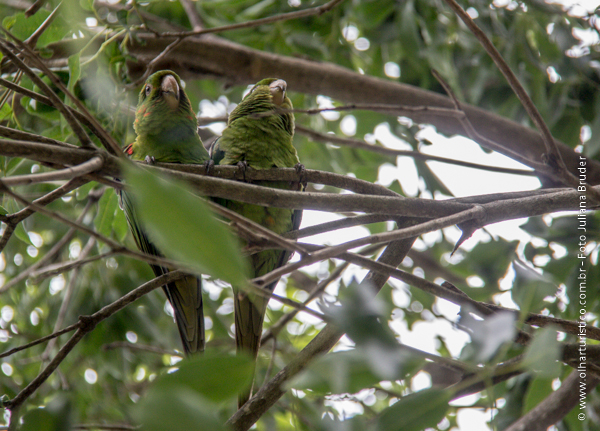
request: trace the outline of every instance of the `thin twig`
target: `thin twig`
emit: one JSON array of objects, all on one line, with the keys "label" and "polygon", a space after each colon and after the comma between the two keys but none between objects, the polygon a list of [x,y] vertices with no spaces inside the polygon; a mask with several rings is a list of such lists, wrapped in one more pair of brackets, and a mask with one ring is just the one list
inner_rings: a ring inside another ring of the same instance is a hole
[{"label": "thin twig", "polygon": [[[5,30],[5,33],[9,34],[16,43],[23,48],[24,52],[28,54],[29,59],[56,85],[75,105],[79,110],[93,126],[93,129],[97,131],[103,138],[102,142],[108,143],[106,148],[109,152],[118,157],[125,157],[120,147],[111,135],[107,133],[105,129],[101,126],[94,116],[92,116],[82,102],[77,98],[67,89],[59,78],[54,74],[31,48],[24,44]],[[64,112],[61,109],[61,113],[65,114],[66,113],[70,114],[69,109]],[[56,99],[60,101],[57,97]]]},{"label": "thin twig", "polygon": [[167,46],[161,53],[150,61],[147,65],[144,73],[139,78],[132,82],[124,86],[125,90],[133,89],[137,87],[146,80],[149,75],[153,72],[156,65],[161,61],[182,42],[183,38],[179,37],[174,41]]},{"label": "thin twig", "polygon": [[44,279],[79,268],[89,263],[108,258],[116,255],[119,253],[112,251],[104,253],[86,258],[85,259],[79,258],[75,260],[53,264],[47,266],[31,272],[30,277],[36,283],[38,283]]},{"label": "thin twig", "polygon": [[484,214],[482,206],[478,206],[447,216],[427,221],[416,225],[393,231],[371,235],[334,246],[327,247],[301,259],[300,261],[285,265],[261,277],[257,277],[253,281],[261,285],[265,285],[286,274],[303,267],[325,259],[333,258],[342,253],[354,248],[371,244],[382,244],[417,236],[422,234],[428,232],[476,218],[481,218]]},{"label": "thin twig", "polygon": [[6,137],[11,139],[43,143],[69,148],[77,148],[76,146],[60,141],[56,140],[40,135],[18,130],[0,125],[0,136]]},{"label": "thin twig", "polygon": [[[162,275],[151,280],[139,286],[117,300],[98,311],[87,318],[98,322],[107,318],[131,303],[155,289],[167,284],[185,277],[185,273],[175,270]],[[80,328],[82,324],[81,320],[76,323],[68,326],[56,332],[21,346],[13,348],[0,354],[0,358],[11,356],[15,353],[24,350],[55,338],[64,334]]]},{"label": "thin twig", "polygon": [[[58,199],[84,184],[88,181],[80,177],[72,180],[49,193],[37,199],[32,203],[19,211],[6,217],[4,221],[7,225],[1,238],[0,239],[0,252],[5,248],[17,225],[36,211],[30,205],[46,205]],[[0,293],[3,291],[0,287]]]},{"label": "thin twig", "polygon": [[176,32],[165,32],[160,35],[164,37],[185,37],[211,33],[215,33],[245,28],[249,28],[281,21],[295,19],[324,14],[332,9],[344,0],[332,0],[323,5],[299,11],[291,12],[245,22],[225,26],[194,31]]},{"label": "thin twig", "polygon": [[[56,321],[54,325],[53,332],[57,331],[63,326],[66,315],[71,302],[76,283],[79,279],[79,268],[75,268],[70,275]],[[85,258],[91,251],[92,247],[96,244],[96,240],[94,238],[90,237],[87,244],[85,245],[80,254],[81,258]],[[55,338],[50,340],[41,356],[43,361],[47,360],[56,343],[57,339]]]},{"label": "thin twig", "polygon": [[[78,138],[83,147],[91,147],[92,143],[89,137],[85,131],[60,99],[41,78],[16,55],[12,51],[10,47],[6,41],[0,39],[0,50],[21,70],[52,100],[52,104],[60,111],[72,130]],[[6,30],[2,29],[5,33],[9,34]]]},{"label": "thin twig", "polygon": [[[62,4],[61,1],[54,9],[41,25],[37,28],[35,32],[23,42],[34,49],[37,42],[42,35],[48,28],[55,19]],[[37,11],[47,0],[38,0],[25,12],[25,16],[28,18],[37,12]]]},{"label": "thin twig", "polygon": [[[529,116],[540,132],[547,152],[545,155],[542,155],[542,160],[551,168],[553,172],[564,184],[574,187],[580,186],[579,180],[567,168],[555,141],[546,123],[535,105],[513,72],[500,53],[482,30],[477,25],[474,21],[460,5],[454,0],[444,0],[466,25],[479,41],[499,69],[522,104]],[[600,193],[588,185],[586,193],[590,195],[596,202],[600,203]]]},{"label": "thin twig", "polygon": [[[10,90],[23,95],[48,106],[54,107],[58,109],[53,100],[50,98],[20,86],[10,81],[4,79],[0,77],[0,84]],[[98,130],[96,130],[94,126],[86,116],[78,111],[70,107],[65,105],[71,114],[92,131],[98,138],[105,147],[111,146],[109,142],[105,140],[102,133]],[[46,142],[47,138],[40,137],[41,139],[37,142]],[[65,145],[71,147],[71,145],[64,143]],[[23,140],[31,140],[27,138]],[[13,139],[19,139],[18,137]],[[52,143],[51,141],[46,143]]]},{"label": "thin twig", "polygon": [[[325,288],[335,280],[340,277],[343,271],[348,267],[348,263],[343,263],[337,267],[330,275],[330,276],[316,284],[309,294],[308,298],[304,301],[304,305],[306,306],[317,297],[321,295]],[[262,336],[261,345],[263,345],[272,338],[275,339],[282,328],[288,323],[298,314],[298,310],[292,310],[281,317],[278,321],[271,325],[264,335]]]},{"label": "thin twig", "polygon": [[350,217],[347,217],[337,220],[303,228],[298,230],[288,232],[282,235],[284,238],[295,239],[303,238],[327,232],[331,232],[339,229],[343,229],[356,226],[384,222],[389,220],[393,220],[398,217],[394,215],[376,214],[368,214]]},{"label": "thin twig", "polygon": [[336,135],[320,133],[306,127],[297,124],[295,130],[299,133],[310,137],[312,140],[320,142],[327,142],[348,147],[362,149],[381,154],[393,156],[405,156],[424,161],[432,161],[494,172],[528,176],[535,176],[537,172],[529,170],[506,168],[475,163],[422,153],[418,151],[404,150],[397,150],[378,145],[370,144],[364,141],[356,139],[341,137]]},{"label": "thin twig", "polygon": [[157,256],[146,254],[138,251],[132,250],[105,236],[98,233],[92,229],[82,224],[74,222],[66,218],[59,214],[49,210],[37,204],[28,201],[19,195],[13,192],[3,184],[0,178],[0,190],[26,205],[32,209],[56,220],[68,226],[76,229],[93,237],[109,246],[115,252],[130,256],[148,263],[173,268],[178,268],[181,266],[176,262]]},{"label": "thin twig", "polygon": [[96,325],[123,308],[151,291],[168,283],[180,279],[186,275],[180,271],[176,270],[163,275],[143,284],[111,304],[104,307],[100,310],[90,316],[80,316],[77,324],[77,329],[75,333],[59,351],[53,359],[39,375],[11,400],[7,401],[4,405],[7,408],[12,410],[19,407],[23,402],[37,390],[54,371],[66,357],[73,348],[86,334],[94,329]]},{"label": "thin twig", "polygon": [[[0,289],[0,294],[5,292],[13,286],[35,273],[36,270],[52,260],[55,256],[71,239],[76,231],[74,228],[70,228],[51,249],[32,265],[5,283]],[[81,223],[88,212],[97,201],[98,199],[95,194],[90,193],[88,196],[88,201],[85,207],[81,212],[76,221],[77,223]]]},{"label": "thin twig", "polygon": [[189,0],[179,0],[190,22],[193,31],[198,31],[203,29],[202,20],[195,6],[196,2]]},{"label": "thin twig", "polygon": [[267,240],[271,241],[275,244],[281,246],[285,249],[296,251],[304,255],[309,254],[308,250],[305,249],[294,241],[285,238],[279,235],[257,223],[229,209],[210,201],[205,201],[213,211],[228,218],[234,222],[244,225],[258,233]]},{"label": "thin twig", "polygon": [[26,185],[35,183],[48,182],[70,179],[82,176],[95,171],[101,168],[103,164],[103,160],[100,156],[95,156],[88,161],[76,166],[50,172],[46,172],[37,174],[19,175],[7,177],[2,180],[5,186]]}]

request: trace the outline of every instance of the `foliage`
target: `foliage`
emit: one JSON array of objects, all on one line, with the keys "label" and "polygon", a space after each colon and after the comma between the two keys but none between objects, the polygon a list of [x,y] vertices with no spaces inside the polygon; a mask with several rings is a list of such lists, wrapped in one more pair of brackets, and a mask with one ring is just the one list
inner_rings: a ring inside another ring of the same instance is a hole
[{"label": "foliage", "polygon": [[[307,370],[284,383],[285,395],[259,419],[257,429],[356,429],[391,430],[450,429],[466,408],[500,409],[490,425],[503,429],[541,403],[573,368],[562,355],[564,346],[579,339],[559,324],[539,329],[527,323],[528,313],[580,322],[580,284],[585,279],[587,323],[597,327],[600,275],[598,239],[600,214],[587,212],[584,232],[576,212],[539,216],[533,204],[516,240],[480,230],[451,256],[459,235],[453,226],[420,235],[401,269],[431,282],[446,280],[475,301],[513,306],[520,313],[487,315],[479,309],[464,307],[449,317],[446,300],[392,278],[383,287],[358,282],[367,272],[353,265],[342,274],[342,259],[329,259],[284,276],[275,293],[301,303],[319,283],[327,285],[310,305],[348,334],[329,355],[308,359]],[[244,358],[233,357],[233,298],[228,284],[244,278],[244,261],[221,219],[213,219],[204,205],[184,188],[132,170],[125,175],[169,257],[204,275],[207,356],[181,360],[178,335],[162,292],[152,292],[103,321],[86,335],[14,416],[23,418],[22,429],[66,430],[74,424],[141,426],[145,429],[227,429],[224,423],[234,414],[236,393],[249,384],[252,365]],[[343,66],[355,73],[445,94],[430,70],[436,68],[461,101],[532,128],[523,106],[479,42],[444,2],[435,0],[372,0],[342,2],[327,13],[220,32],[218,38],[275,55],[323,62],[323,75],[302,77],[324,87],[320,95],[297,92],[290,86],[290,97],[297,110],[342,105],[329,94],[328,64]],[[38,211],[14,224],[25,204],[6,192],[1,204],[0,305],[0,345],[5,352],[77,322],[78,316],[91,315],[154,277],[147,263],[110,245],[114,242],[135,251],[110,175],[102,174],[52,201],[46,208],[97,233],[99,238]],[[27,3],[0,0],[1,24],[21,41],[31,37],[58,6],[57,15],[32,45],[57,76],[120,145],[133,141],[133,116],[139,73],[151,59],[132,52],[130,42],[140,40],[149,27],[157,32],[189,30],[196,17],[207,28],[232,25],[319,6],[310,2],[265,0],[106,2],[49,0],[29,18],[22,8]],[[600,16],[539,1],[487,2],[472,0],[461,4],[492,41],[532,99],[556,139],[584,154],[591,165],[600,160]],[[431,126],[377,108],[295,115],[297,124],[320,133],[369,142],[371,148],[325,142],[297,132],[294,142],[305,168],[326,171],[389,186],[389,190],[421,199],[450,198],[451,188],[436,172],[434,163],[415,158],[415,164],[382,149],[429,150]],[[273,337],[260,351],[255,388],[286,367],[324,326],[322,321],[271,299],[265,324]],[[57,108],[0,88],[0,125],[75,145],[82,145]],[[186,91],[200,117],[223,117],[242,98],[247,76],[233,82],[216,67],[205,70],[177,70],[177,56],[168,65],[185,77]],[[11,400],[38,375],[70,337],[70,333],[1,358],[0,393]],[[1,178],[55,171],[61,163],[42,163],[34,153],[10,158],[4,139],[0,143]],[[470,334],[467,346],[436,332],[429,349],[401,340],[432,322]],[[40,94],[45,91],[0,53],[2,77]],[[404,227],[401,213],[388,220],[341,232],[339,242],[346,242],[345,232],[365,236]],[[66,180],[11,186],[12,190],[29,201],[45,196]],[[582,423],[566,411],[558,419],[562,430],[594,429],[598,416],[590,413]],[[430,361],[459,376],[454,387],[431,374],[431,384],[421,385]],[[464,391],[480,393],[472,406],[458,407],[448,402]],[[49,77],[40,75],[66,106],[75,106]],[[309,183],[307,191],[349,194],[331,186]],[[526,347],[509,341],[521,330],[533,336]],[[496,368],[521,374],[492,384]],[[222,131],[222,121],[201,130],[208,135]],[[458,159],[466,159],[457,140],[450,140]],[[588,397],[589,408],[598,409],[597,390]],[[381,250],[369,249],[364,256],[376,261]],[[461,167],[460,175],[478,177],[471,168]],[[330,211],[337,218],[355,215],[347,211]],[[101,138],[89,132],[95,147],[102,148]],[[594,334],[588,334],[588,348],[597,347]],[[406,166],[415,172],[410,184]],[[0,128],[0,136],[15,137]],[[288,324],[276,326],[286,316]]]}]

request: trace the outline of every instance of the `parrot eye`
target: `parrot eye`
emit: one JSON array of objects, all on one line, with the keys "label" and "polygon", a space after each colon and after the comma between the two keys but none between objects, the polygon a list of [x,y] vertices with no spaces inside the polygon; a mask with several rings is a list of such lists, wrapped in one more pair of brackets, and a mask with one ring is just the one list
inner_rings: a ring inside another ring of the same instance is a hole
[{"label": "parrot eye", "polygon": [[152,89],[151,85],[147,84],[149,85],[146,85],[145,90],[145,95],[148,96],[149,96],[152,90]]}]

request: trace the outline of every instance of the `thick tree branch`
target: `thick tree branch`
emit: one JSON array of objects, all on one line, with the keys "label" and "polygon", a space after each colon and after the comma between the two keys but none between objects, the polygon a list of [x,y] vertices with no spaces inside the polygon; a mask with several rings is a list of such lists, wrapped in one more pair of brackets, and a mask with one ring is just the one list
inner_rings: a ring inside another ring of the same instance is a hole
[{"label": "thick tree branch", "polygon": [[[245,85],[254,83],[266,76],[276,76],[286,80],[290,90],[316,95],[323,94],[346,103],[373,103],[396,104],[400,101],[406,105],[436,107],[451,109],[453,105],[450,99],[439,94],[383,79],[363,75],[330,63],[319,62],[262,52],[213,36],[187,38],[157,67],[177,70],[184,78],[197,79],[208,77],[220,79],[232,84]],[[463,108],[471,123],[482,136],[521,156],[519,161],[525,164],[529,161],[542,162],[540,156],[546,151],[541,136],[532,129],[484,110],[465,104]],[[161,53],[172,40],[140,34],[140,44],[130,39],[129,53],[137,57],[140,62],[130,64],[130,72],[135,76],[145,73],[145,65]],[[425,111],[412,113],[411,117],[416,122],[433,124],[440,131],[449,135],[466,134],[460,122],[453,118],[437,116]],[[77,41],[53,44],[54,55],[52,63],[58,66],[63,66],[67,57],[76,48],[69,45],[82,43]],[[557,142],[558,149],[570,172],[576,172],[580,156],[565,145]],[[588,179],[591,184],[600,184],[600,162],[588,160]],[[188,52],[195,52],[191,57]]]}]

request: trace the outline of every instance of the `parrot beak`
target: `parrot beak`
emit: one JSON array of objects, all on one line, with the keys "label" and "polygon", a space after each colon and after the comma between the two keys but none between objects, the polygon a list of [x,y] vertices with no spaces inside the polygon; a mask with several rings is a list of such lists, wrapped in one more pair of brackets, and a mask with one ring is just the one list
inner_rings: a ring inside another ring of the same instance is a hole
[{"label": "parrot beak", "polygon": [[283,80],[279,79],[269,84],[270,91],[273,99],[273,103],[277,105],[277,106],[281,106],[285,98],[285,94],[287,86],[287,83]]},{"label": "parrot beak", "polygon": [[179,95],[180,93],[179,86],[176,79],[171,75],[166,75],[163,79],[161,83],[161,90],[162,96],[166,102],[169,107],[174,110],[178,108],[179,104]]}]

